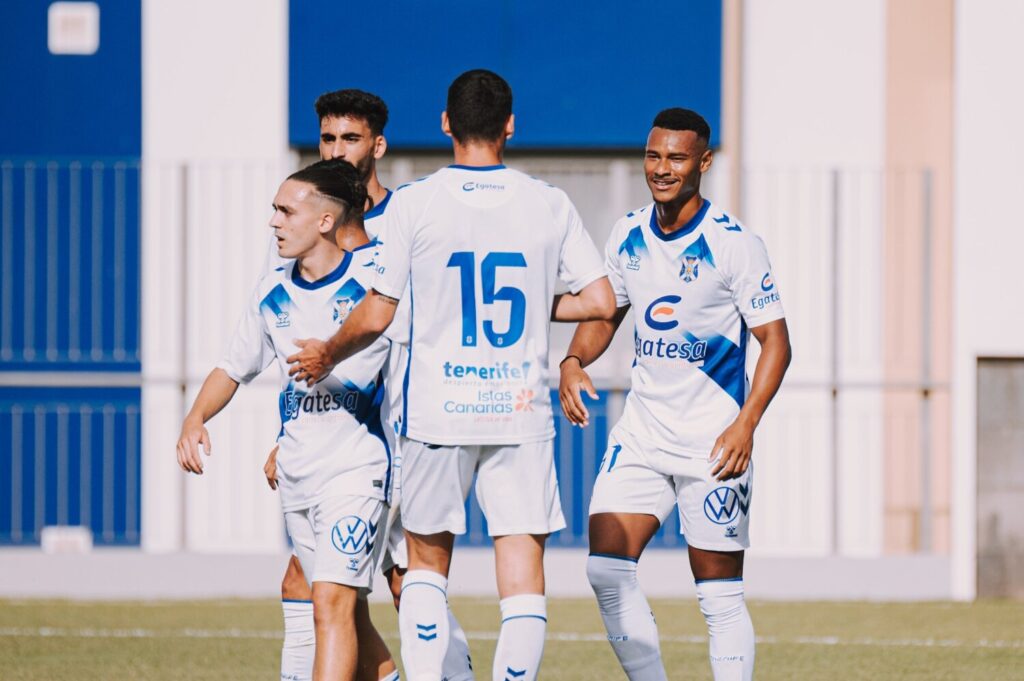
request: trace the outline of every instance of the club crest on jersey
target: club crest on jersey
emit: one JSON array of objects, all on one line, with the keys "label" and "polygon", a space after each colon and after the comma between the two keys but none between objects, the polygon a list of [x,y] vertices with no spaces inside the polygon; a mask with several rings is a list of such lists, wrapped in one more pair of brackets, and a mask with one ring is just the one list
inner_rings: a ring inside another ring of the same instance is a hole
[{"label": "club crest on jersey", "polygon": [[343,323],[357,303],[355,300],[347,297],[336,298],[333,305],[333,320],[339,324]]},{"label": "club crest on jersey", "polygon": [[698,239],[684,250],[681,256],[682,266],[679,275],[684,282],[690,283],[698,279],[701,271],[701,265],[706,264],[714,268],[715,263],[707,243],[702,234]]},{"label": "club crest on jersey", "polygon": [[281,312],[277,314],[275,325],[278,328],[283,328],[290,327],[290,316],[288,312]]}]

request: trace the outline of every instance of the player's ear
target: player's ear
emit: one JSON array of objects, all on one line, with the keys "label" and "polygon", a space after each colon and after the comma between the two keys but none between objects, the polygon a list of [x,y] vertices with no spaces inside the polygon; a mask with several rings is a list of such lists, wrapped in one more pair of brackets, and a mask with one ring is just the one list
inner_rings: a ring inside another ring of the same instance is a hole
[{"label": "player's ear", "polygon": [[387,141],[383,134],[376,137],[373,155],[375,159],[379,160],[385,155],[387,148]]},{"label": "player's ear", "polygon": [[709,170],[712,164],[713,158],[713,153],[710,149],[706,149],[702,155],[700,163],[700,172],[705,174]]},{"label": "player's ear", "polygon": [[322,234],[327,234],[331,232],[334,227],[336,220],[335,215],[329,212],[323,212],[318,224],[318,231]]},{"label": "player's ear", "polygon": [[509,139],[513,136],[515,127],[515,118],[514,114],[510,114],[509,118],[506,123],[505,128],[505,140]]},{"label": "player's ear", "polygon": [[441,116],[441,128],[444,134],[449,137],[452,137],[452,135],[449,121],[447,111],[442,111]]}]

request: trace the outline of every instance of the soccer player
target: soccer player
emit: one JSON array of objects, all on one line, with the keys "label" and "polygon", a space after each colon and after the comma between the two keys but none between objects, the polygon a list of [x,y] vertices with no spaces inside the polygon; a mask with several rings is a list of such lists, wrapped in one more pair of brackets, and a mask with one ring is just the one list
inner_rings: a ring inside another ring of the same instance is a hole
[{"label": "soccer player", "polygon": [[[365,233],[371,239],[343,230],[338,233],[340,247],[351,252],[358,267],[372,268],[379,251],[379,226],[392,194],[377,178],[376,163],[386,153],[387,143],[384,132],[388,119],[388,108],[380,97],[356,88],[327,92],[318,97],[314,105],[320,126],[319,153],[322,160],[341,159],[355,166],[367,189],[368,209],[364,216]],[[297,681],[308,679],[312,671],[314,654],[313,613],[310,588],[297,557],[292,555],[282,581],[282,607],[284,614],[285,636],[282,648],[281,678]],[[360,681],[389,680],[398,676],[389,651],[370,621],[367,602],[360,601],[357,612],[360,637]],[[407,568],[407,558],[400,514],[400,498],[397,490],[391,501],[386,545],[381,565],[397,607],[401,591],[402,576]],[[449,681],[465,681],[473,679],[467,639],[453,613],[448,613],[453,639],[443,668]],[[385,417],[398,412],[401,398],[400,385],[404,346],[393,342],[387,365]],[[263,274],[287,263],[278,253],[275,242],[272,238]],[[275,447],[263,468],[271,488],[276,489]],[[388,438],[394,439],[393,429],[384,428]]]},{"label": "soccer player", "polygon": [[[379,408],[382,397],[381,371],[389,350],[387,339],[382,339],[340,364],[319,385],[305,390],[282,373],[280,404],[282,422],[276,468],[285,524],[305,574],[310,575],[316,632],[314,679],[355,679],[357,665],[357,604],[370,588],[383,543],[377,529],[386,522],[392,458],[382,431]],[[202,473],[200,445],[210,454],[210,436],[203,425],[229,403],[240,383],[248,383],[276,359],[280,362],[293,351],[295,337],[329,332],[343,324],[352,308],[364,297],[370,285],[370,272],[353,264],[352,254],[337,247],[338,240],[368,241],[361,222],[367,194],[356,169],[344,161],[322,161],[290,175],[277,192],[271,224],[280,256],[290,261],[261,280],[220,365],[209,374],[185,420],[178,445],[178,462],[186,472]]]},{"label": "soccer player", "polygon": [[[514,132],[511,88],[499,75],[482,69],[461,74],[450,86],[441,128],[452,137],[455,163],[396,191],[386,217],[381,265],[374,289],[355,310],[340,335],[306,344],[291,360],[294,379],[316,382],[336,364],[374,341],[393,319],[399,299],[410,301],[408,357],[403,383],[404,402],[401,417],[403,519],[409,550],[410,571],[405,575],[399,615],[403,662],[410,681],[440,681],[449,632],[445,614],[447,585],[454,535],[466,532],[464,504],[475,474],[477,495],[494,541],[502,623],[494,659],[493,679],[536,679],[547,627],[542,553],[547,535],[564,527],[553,460],[553,426],[547,378],[549,320],[611,319],[615,302],[600,257],[565,192],[502,165],[505,142]],[[561,277],[571,292],[555,298],[555,281]]]},{"label": "soccer player", "polygon": [[[754,431],[782,380],[791,356],[787,327],[764,244],[756,234],[700,195],[700,179],[712,164],[707,121],[693,111],[675,108],[659,112],[647,139],[644,167],[653,202],[622,217],[612,229],[604,257],[619,308],[613,320],[580,323],[560,368],[560,399],[566,417],[574,424],[587,426],[589,415],[580,393],[596,394],[585,368],[604,352],[630,306],[635,310],[635,360],[623,415],[610,434],[590,505],[590,553],[587,570],[612,647],[631,681],[665,680],[655,621],[635,574],[643,549],[675,505],[678,511],[700,604],[709,629],[711,666],[715,680],[751,679],[754,661],[754,633],[743,595],[743,560],[746,547],[752,486],[751,459]],[[751,385],[747,382],[745,364],[748,336],[752,333],[762,348]]]}]

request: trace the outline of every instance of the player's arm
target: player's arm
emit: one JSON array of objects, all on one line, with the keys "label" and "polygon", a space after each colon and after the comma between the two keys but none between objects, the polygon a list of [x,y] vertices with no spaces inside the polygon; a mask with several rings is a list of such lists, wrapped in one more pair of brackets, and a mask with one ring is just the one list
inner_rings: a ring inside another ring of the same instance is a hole
[{"label": "player's arm", "polygon": [[311,386],[324,378],[341,362],[371,345],[387,328],[394,318],[399,300],[372,290],[353,310],[337,332],[326,341],[315,339],[296,340],[295,343],[301,350],[286,359],[290,365],[289,374],[297,381],[304,381]]},{"label": "player's arm", "polygon": [[761,345],[761,353],[756,366],[749,394],[735,421],[717,438],[711,453],[711,460],[718,458],[711,473],[719,480],[726,480],[740,476],[747,470],[752,453],[754,432],[770,402],[778,391],[791,360],[792,354],[786,320],[782,318],[751,328],[751,332]]},{"label": "player's arm", "polygon": [[200,455],[200,444],[208,457],[211,453],[212,448],[209,434],[204,424],[220,411],[230,402],[238,387],[239,383],[234,380],[221,368],[215,368],[207,377],[188,414],[184,420],[177,445],[177,456],[179,464],[184,471],[199,474],[203,473],[203,464]]},{"label": "player's arm", "polygon": [[560,373],[559,396],[563,412],[570,423],[584,427],[589,424],[589,412],[583,402],[582,395],[584,391],[595,400],[597,395],[591,380],[584,368],[598,359],[609,346],[614,335],[629,310],[629,305],[616,309],[614,316],[609,320],[600,320],[583,322],[578,325],[571,342],[565,359],[560,363]]},{"label": "player's arm", "polygon": [[600,320],[607,321],[613,319],[616,312],[614,292],[606,276],[591,282],[575,294],[569,293],[559,294],[554,297],[551,316],[552,321],[568,322],[579,321]]}]

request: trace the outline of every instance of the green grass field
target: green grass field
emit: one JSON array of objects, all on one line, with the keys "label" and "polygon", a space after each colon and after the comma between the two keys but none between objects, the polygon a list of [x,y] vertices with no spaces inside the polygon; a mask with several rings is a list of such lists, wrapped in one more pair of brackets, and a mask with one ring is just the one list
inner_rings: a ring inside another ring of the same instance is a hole
[{"label": "green grass field", "polygon": [[[163,680],[277,679],[281,618],[280,605],[273,601],[162,602],[109,603],[47,601],[0,601],[0,679],[44,681],[118,679]],[[972,680],[997,681],[1024,679],[1024,603],[1003,602],[898,604],[753,602],[750,607],[758,637],[756,678],[761,681],[806,679],[879,680]],[[566,680],[625,679],[604,637],[595,604],[587,600],[554,600],[549,603],[549,635],[541,678]],[[666,666],[671,679],[710,679],[704,623],[694,601],[654,601]],[[453,608],[467,631],[479,680],[488,681],[499,612],[494,601],[464,599],[453,601]],[[397,657],[397,622],[392,607],[382,604],[373,606],[374,619]]]}]

